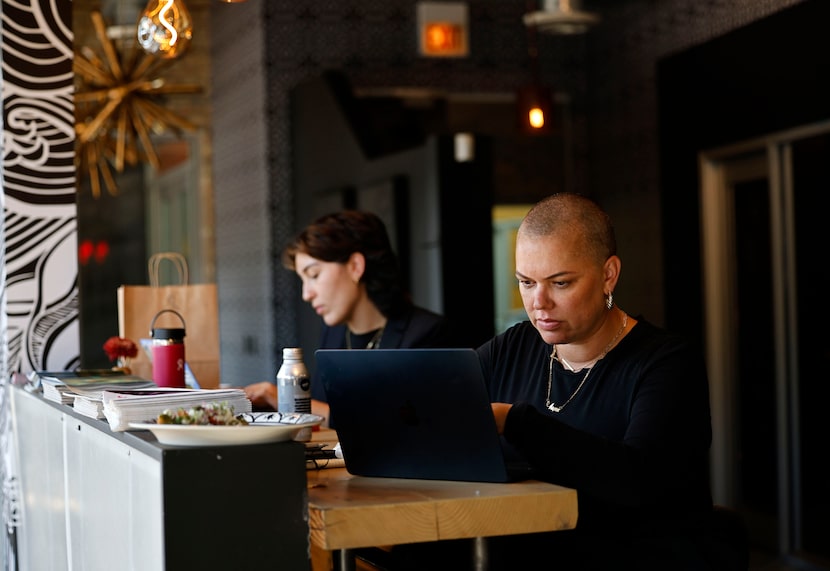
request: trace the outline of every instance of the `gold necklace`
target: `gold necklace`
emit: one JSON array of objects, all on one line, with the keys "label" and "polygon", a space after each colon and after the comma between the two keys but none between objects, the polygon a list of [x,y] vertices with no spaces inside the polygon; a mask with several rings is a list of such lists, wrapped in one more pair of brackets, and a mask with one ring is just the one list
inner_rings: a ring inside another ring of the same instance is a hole
[{"label": "gold necklace", "polygon": [[567,404],[577,395],[585,383],[591,372],[598,362],[603,359],[612,348],[623,332],[627,324],[628,316],[624,313],[622,325],[616,334],[593,364],[588,370],[576,389],[564,403],[560,406],[555,405],[550,399],[552,384],[552,375],[553,361],[556,356],[556,345],[552,345],[552,350],[549,361],[549,374],[547,388],[546,407],[552,412],[558,413],[562,411]]},{"label": "gold necklace", "polygon": [[[374,335],[368,343],[364,349],[373,349],[380,348],[380,344],[385,328],[385,324]],[[351,336],[349,328],[347,326],[346,333],[346,341],[347,349],[352,349]]]}]

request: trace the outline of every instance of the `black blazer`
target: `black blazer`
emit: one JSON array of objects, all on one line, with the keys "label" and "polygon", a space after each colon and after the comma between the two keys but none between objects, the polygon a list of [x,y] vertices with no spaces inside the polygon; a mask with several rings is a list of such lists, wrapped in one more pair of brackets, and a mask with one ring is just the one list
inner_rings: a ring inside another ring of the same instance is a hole
[{"label": "black blazer", "polygon": [[[378,348],[384,349],[393,348],[411,348],[450,347],[459,346],[456,342],[457,337],[446,318],[429,310],[416,306],[411,306],[409,310],[400,316],[388,319]],[[346,325],[341,325],[330,327],[324,325],[319,346],[322,349],[346,349]],[[313,374],[311,392],[314,399],[327,402],[324,389]]]}]

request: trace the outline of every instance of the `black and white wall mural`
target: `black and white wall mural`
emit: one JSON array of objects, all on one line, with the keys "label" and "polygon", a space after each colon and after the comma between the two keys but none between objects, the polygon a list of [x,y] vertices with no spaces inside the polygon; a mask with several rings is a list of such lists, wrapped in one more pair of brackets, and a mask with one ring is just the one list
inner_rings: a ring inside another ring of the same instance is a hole
[{"label": "black and white wall mural", "polygon": [[2,18],[2,143],[2,188],[3,224],[0,230],[0,370],[0,437],[3,515],[7,533],[2,552],[5,569],[16,569],[14,541],[18,517],[17,503],[18,496],[7,389],[14,378],[32,371],[73,369],[79,365],[78,282],[75,191],[74,140],[72,1],[68,0],[3,1],[0,7]]}]

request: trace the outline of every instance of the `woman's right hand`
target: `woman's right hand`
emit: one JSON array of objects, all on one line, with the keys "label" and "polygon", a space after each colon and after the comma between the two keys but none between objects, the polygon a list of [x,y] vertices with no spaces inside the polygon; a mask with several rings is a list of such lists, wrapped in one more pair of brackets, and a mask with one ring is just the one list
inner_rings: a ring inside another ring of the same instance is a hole
[{"label": "woman's right hand", "polygon": [[264,380],[263,382],[255,383],[243,387],[247,398],[250,400],[254,409],[263,410],[271,410],[275,411],[278,409],[277,388],[275,384]]}]

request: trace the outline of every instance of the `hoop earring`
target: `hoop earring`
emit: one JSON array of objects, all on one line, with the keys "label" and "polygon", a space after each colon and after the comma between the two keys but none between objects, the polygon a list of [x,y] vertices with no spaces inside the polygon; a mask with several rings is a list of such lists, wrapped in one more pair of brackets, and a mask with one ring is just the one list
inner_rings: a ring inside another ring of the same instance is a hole
[{"label": "hoop earring", "polygon": [[613,305],[613,293],[609,292],[607,296],[605,305],[608,310],[612,309]]}]

